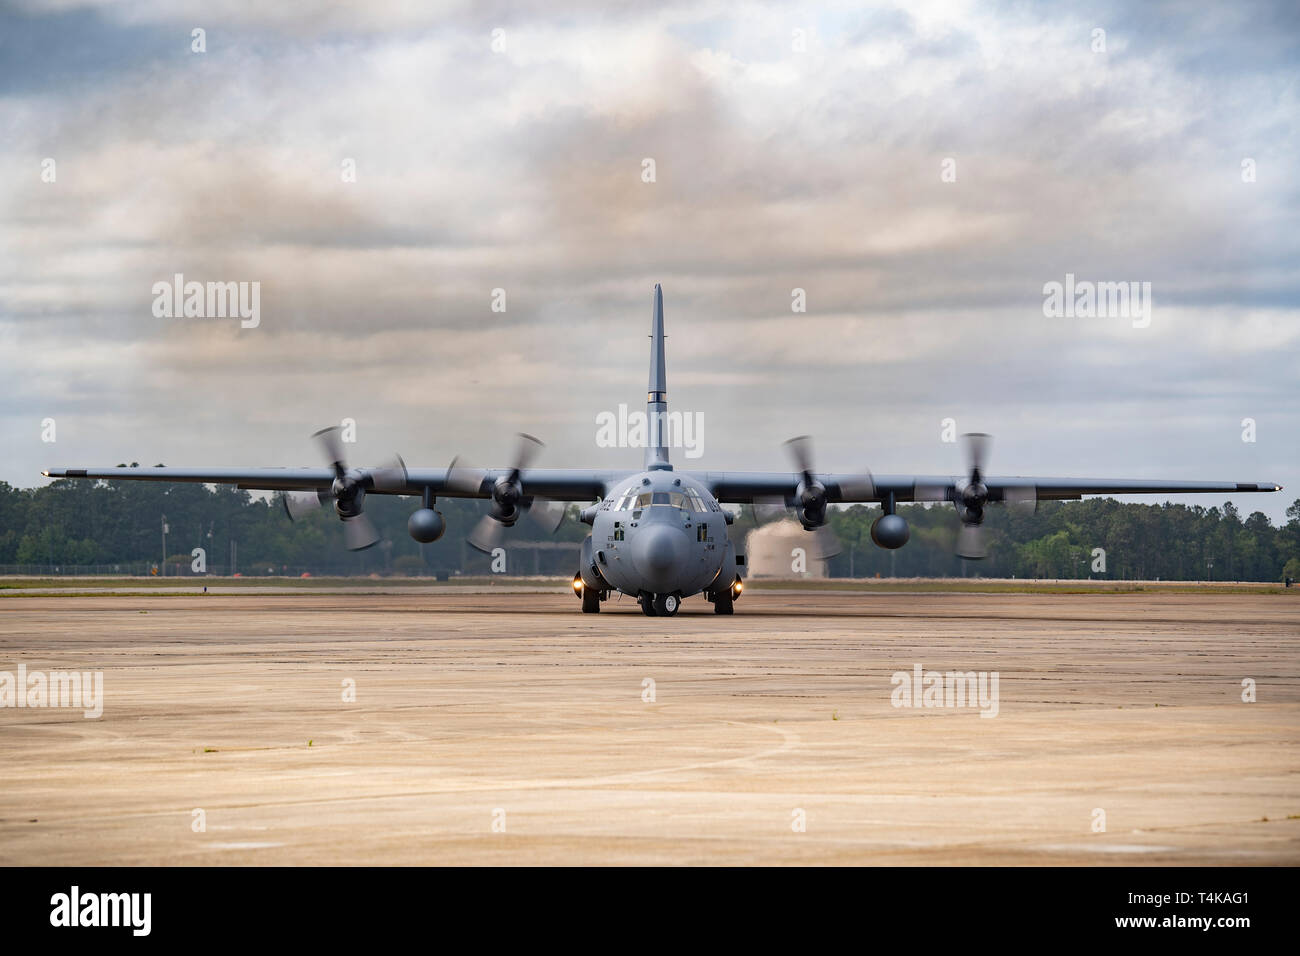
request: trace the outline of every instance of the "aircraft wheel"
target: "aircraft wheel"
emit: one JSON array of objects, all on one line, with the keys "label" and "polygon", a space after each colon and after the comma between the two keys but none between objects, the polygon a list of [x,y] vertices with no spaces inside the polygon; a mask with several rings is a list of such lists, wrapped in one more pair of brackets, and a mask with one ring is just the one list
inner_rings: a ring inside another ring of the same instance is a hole
[{"label": "aircraft wheel", "polygon": [[658,613],[654,601],[651,596],[645,595],[639,600],[644,616],[657,616]]},{"label": "aircraft wheel", "polygon": [[582,609],[583,613],[599,613],[600,609],[600,592],[592,588],[584,587],[582,595]]},{"label": "aircraft wheel", "polygon": [[670,593],[656,596],[653,603],[653,607],[656,614],[660,616],[672,616],[676,614],[680,606],[680,598],[675,594]]},{"label": "aircraft wheel", "polygon": [[730,615],[734,613],[734,604],[731,592],[728,590],[717,594],[714,599],[714,613],[721,615]]}]

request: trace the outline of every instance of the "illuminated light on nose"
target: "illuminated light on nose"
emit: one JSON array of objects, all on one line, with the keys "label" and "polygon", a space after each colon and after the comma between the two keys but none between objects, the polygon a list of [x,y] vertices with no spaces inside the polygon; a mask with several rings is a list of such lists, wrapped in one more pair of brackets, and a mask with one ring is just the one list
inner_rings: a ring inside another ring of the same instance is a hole
[{"label": "illuminated light on nose", "polygon": [[583,583],[581,579],[577,577],[572,583],[575,591],[581,591],[583,587]]},{"label": "illuminated light on nose", "polygon": [[734,589],[735,593],[739,594],[743,589],[743,582],[737,580],[734,585]]}]

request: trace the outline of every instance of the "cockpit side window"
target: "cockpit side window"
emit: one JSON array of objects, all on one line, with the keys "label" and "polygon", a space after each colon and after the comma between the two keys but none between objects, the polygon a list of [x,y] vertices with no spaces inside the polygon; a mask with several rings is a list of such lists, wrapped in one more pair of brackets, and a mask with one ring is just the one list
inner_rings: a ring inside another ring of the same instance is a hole
[{"label": "cockpit side window", "polygon": [[635,486],[622,492],[613,502],[611,509],[617,511],[627,511],[632,509],[636,501]]},{"label": "cockpit side window", "polygon": [[687,504],[686,506],[691,511],[697,513],[707,513],[713,510],[710,504],[706,502],[701,494],[695,489],[688,489],[685,494]]}]

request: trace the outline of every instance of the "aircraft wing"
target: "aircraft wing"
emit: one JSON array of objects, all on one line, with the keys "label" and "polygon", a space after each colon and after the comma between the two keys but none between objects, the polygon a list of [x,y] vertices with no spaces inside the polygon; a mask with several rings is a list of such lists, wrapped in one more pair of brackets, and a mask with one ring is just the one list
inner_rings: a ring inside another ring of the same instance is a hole
[{"label": "aircraft wing", "polygon": [[[1071,500],[1090,495],[1166,494],[1258,492],[1274,492],[1282,489],[1276,482],[1190,481],[1150,479],[1100,479],[988,476],[983,479],[992,501],[1022,497],[1030,491],[1036,500]],[[891,494],[898,502],[951,500],[967,480],[961,476],[923,475],[816,474],[815,478],[825,486],[828,500],[835,502],[879,502]],[[802,476],[798,473],[769,473],[711,472],[700,476],[720,502],[751,503],[780,497],[791,503]]]},{"label": "aircraft wing", "polygon": [[[284,491],[330,489],[335,476],[331,468],[277,468],[239,469],[155,467],[111,467],[107,468],[50,468],[41,473],[47,477],[114,481],[123,480],[234,485],[239,488],[253,490]],[[525,469],[519,477],[527,493],[561,501],[590,501],[604,496],[611,483],[623,480],[633,472],[554,469]],[[496,479],[509,475],[510,468],[484,470],[478,489],[468,489],[462,483],[448,483],[447,469],[407,469],[405,486],[367,487],[368,493],[420,495],[427,486],[435,496],[463,498],[487,498]],[[372,469],[360,468],[364,479]]]},{"label": "aircraft wing", "polygon": [[265,490],[305,490],[329,488],[334,478],[333,470],[326,468],[275,468],[247,469],[140,467],[111,467],[107,468],[50,468],[41,472],[45,477],[102,480],[128,480],[179,483],[230,484],[241,488]]},{"label": "aircraft wing", "polygon": [[1093,479],[996,477],[984,479],[991,492],[1005,493],[1009,490],[1032,487],[1038,500],[1076,500],[1086,495],[1164,494],[1258,492],[1279,492],[1283,487],[1273,482],[1213,482],[1146,479]]},{"label": "aircraft wing", "polygon": [[[105,468],[52,468],[42,472],[46,477],[98,480],[124,480],[226,484],[245,489],[277,491],[329,489],[335,477],[330,468],[279,468],[241,469],[156,467],[150,468],[109,467]],[[1276,482],[1214,482],[1138,479],[1093,479],[989,476],[984,478],[991,502],[1032,490],[1037,500],[1065,500],[1094,495],[1272,492],[1282,489]],[[891,493],[899,502],[951,500],[966,480],[961,476],[911,475],[821,474],[814,476],[825,485],[830,502],[879,502]],[[519,475],[526,492],[561,501],[590,501],[604,496],[615,485],[635,473],[628,471],[598,471],[574,469],[526,469]],[[720,502],[743,503],[775,498],[792,500],[802,475],[789,472],[709,472],[698,475]],[[405,487],[370,488],[371,493],[419,495],[427,486],[434,495],[445,497],[488,498],[494,481],[511,473],[509,468],[484,470],[477,490],[448,482],[447,469],[408,469]]]}]

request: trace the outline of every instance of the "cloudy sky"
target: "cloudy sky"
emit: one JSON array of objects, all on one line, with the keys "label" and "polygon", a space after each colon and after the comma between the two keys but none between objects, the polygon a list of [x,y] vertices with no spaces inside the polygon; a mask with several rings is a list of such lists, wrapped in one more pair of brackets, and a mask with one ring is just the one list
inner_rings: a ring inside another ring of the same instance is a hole
[{"label": "cloudy sky", "polygon": [[[545,438],[544,466],[638,467],[640,452],[596,447],[596,413],[643,403],[652,284],[665,286],[671,408],[704,415],[703,468],[781,469],[783,439],[813,433],[821,470],[951,473],[961,470],[957,447],[941,442],[941,420],[997,435],[991,470],[1000,473],[1282,482],[1281,496],[1238,496],[1237,505],[1278,518],[1300,492],[1300,142],[1300,13],[1293,3],[1149,4],[681,2],[369,4],[23,0],[0,13],[0,481],[33,487],[44,465],[316,465],[310,432],[348,416],[357,420],[357,464],[400,451],[409,463],[440,467],[456,455],[501,465],[519,429]],[[155,317],[153,285],[178,273],[190,280],[261,282],[261,321]],[[1148,328],[1122,316],[1046,318],[1043,287],[1071,273],[1081,281],[1150,282],[1154,303]],[[806,290],[807,312],[791,312],[794,288]],[[505,289],[506,312],[492,312],[493,289]],[[45,418],[56,420],[56,442],[41,441]],[[1256,421],[1256,442],[1242,442],[1244,418]]]}]

